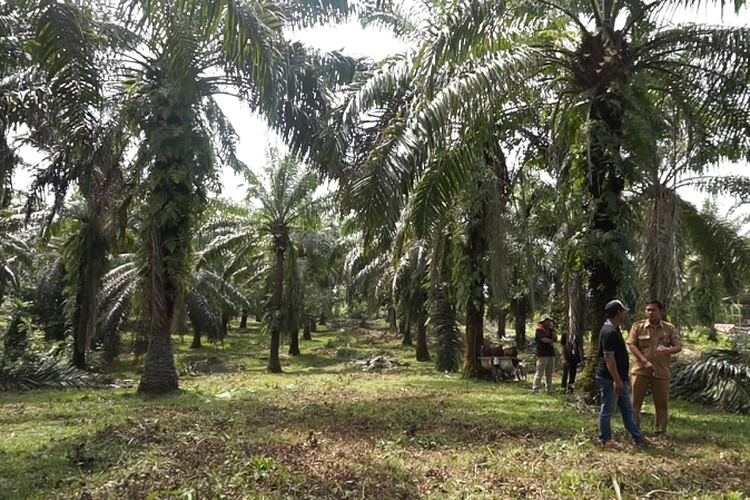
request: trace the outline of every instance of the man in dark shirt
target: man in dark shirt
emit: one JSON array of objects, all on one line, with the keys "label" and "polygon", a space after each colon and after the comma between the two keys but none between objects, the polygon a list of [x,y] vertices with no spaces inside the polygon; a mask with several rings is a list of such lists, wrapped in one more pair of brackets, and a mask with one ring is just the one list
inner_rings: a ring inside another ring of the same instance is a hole
[{"label": "man in dark shirt", "polygon": [[636,445],[648,445],[649,441],[644,436],[634,419],[633,409],[630,397],[629,378],[629,364],[628,351],[620,329],[628,309],[618,300],[612,300],[605,305],[605,312],[607,319],[600,332],[596,377],[601,389],[601,407],[599,419],[599,437],[603,446],[612,439],[611,418],[618,406],[626,429],[631,435]]},{"label": "man in dark shirt", "polygon": [[561,385],[563,392],[573,392],[579,363],[581,363],[583,356],[583,339],[581,335],[574,331],[573,333],[563,334],[560,341],[563,365],[562,381]]},{"label": "man in dark shirt", "polygon": [[553,344],[557,339],[554,330],[554,323],[550,315],[544,314],[541,318],[535,335],[537,364],[533,384],[533,392],[537,394],[541,385],[543,375],[545,378],[546,389],[548,393],[552,393],[552,380],[554,368],[555,356],[555,352]]}]

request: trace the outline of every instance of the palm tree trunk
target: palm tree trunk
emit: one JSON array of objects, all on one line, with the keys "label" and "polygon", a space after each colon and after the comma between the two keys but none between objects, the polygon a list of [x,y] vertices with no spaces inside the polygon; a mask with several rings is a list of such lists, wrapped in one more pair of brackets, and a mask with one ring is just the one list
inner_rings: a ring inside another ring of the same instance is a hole
[{"label": "palm tree trunk", "polygon": [[194,327],[193,326],[194,335],[193,333],[193,338],[192,342],[190,346],[191,349],[197,349],[202,347],[200,331]]},{"label": "palm tree trunk", "polygon": [[[86,352],[88,349],[89,340],[95,334],[96,318],[96,289],[92,290],[88,289],[89,284],[83,284],[77,299],[76,311],[74,315],[74,346],[72,362],[75,367],[84,370],[86,369]],[[91,273],[86,271],[86,276],[83,281],[90,282]]]},{"label": "palm tree trunk", "polygon": [[408,313],[404,313],[404,315],[400,318],[399,327],[399,332],[402,336],[402,345],[410,346],[414,343],[412,341],[410,319]]},{"label": "palm tree trunk", "polygon": [[402,345],[409,346],[413,345],[413,342],[411,332],[411,322],[407,320],[405,322],[403,339],[402,340]]},{"label": "palm tree trunk", "polygon": [[307,318],[306,318],[304,322],[303,331],[303,340],[307,341],[311,341],[311,319]]},{"label": "palm tree trunk", "polygon": [[311,332],[317,332],[317,323],[315,318],[314,317],[310,317],[310,328]]},{"label": "palm tree trunk", "polygon": [[72,361],[75,368],[86,369],[86,353],[89,348],[90,340],[96,336],[97,308],[97,295],[100,276],[106,256],[103,238],[101,237],[98,217],[93,217],[89,222],[89,230],[91,234],[86,250],[84,261],[80,263],[78,289],[76,297],[76,306],[73,321],[74,348]]},{"label": "palm tree trunk", "polygon": [[279,316],[282,305],[284,270],[284,256],[285,250],[282,245],[277,245],[275,252],[275,270],[272,321],[270,353],[267,370],[272,373],[281,373],[282,369],[279,358],[280,342],[280,323]]},{"label": "palm tree trunk", "polygon": [[147,240],[148,261],[145,269],[146,307],[149,320],[149,343],[144,365],[144,371],[138,389],[139,393],[160,394],[178,390],[178,376],[175,366],[171,338],[171,327],[176,301],[178,284],[173,276],[169,274],[167,266],[169,261],[167,257],[175,258],[184,252],[184,249],[166,245],[164,241],[178,241],[188,232],[184,226],[188,224],[187,216],[183,216],[177,221],[165,224],[158,224],[157,214],[163,207],[159,207],[150,214],[146,230]]},{"label": "palm tree trunk", "polygon": [[326,325],[326,317],[325,313],[321,313],[320,315],[319,324],[322,325]]},{"label": "palm tree trunk", "polygon": [[476,298],[476,293],[474,300],[469,300],[466,311],[466,331],[465,356],[463,370],[464,376],[473,378],[478,376],[481,372],[481,365],[478,359],[484,341],[483,336],[483,327],[484,301],[483,297]]},{"label": "palm tree trunk", "polygon": [[469,239],[466,254],[469,260],[471,272],[470,294],[466,306],[466,330],[465,353],[463,371],[465,377],[477,377],[482,371],[478,358],[484,341],[483,336],[483,325],[485,301],[484,294],[485,277],[482,265],[482,258],[484,257],[485,241],[481,233],[481,226],[478,222],[483,219],[484,209],[483,206],[481,212],[476,215],[469,231]]},{"label": "palm tree trunk", "polygon": [[426,327],[427,317],[427,310],[423,307],[417,315],[416,321],[417,325],[416,348],[416,359],[423,362],[430,361],[431,359],[428,349],[427,342],[427,331]]},{"label": "palm tree trunk", "polygon": [[607,255],[622,255],[622,238],[618,235],[619,229],[617,215],[623,213],[621,195],[624,188],[624,180],[619,170],[620,160],[620,142],[622,135],[622,106],[617,102],[618,98],[604,88],[600,95],[594,96],[589,117],[593,124],[591,128],[597,131],[590,137],[590,160],[588,182],[588,190],[594,205],[593,225],[589,234],[596,235],[598,241],[606,241],[610,248],[591,253],[584,265],[589,275],[590,317],[591,338],[588,360],[581,377],[581,384],[584,392],[593,400],[597,400],[599,393],[598,385],[595,380],[596,359],[599,341],[599,330],[604,321],[604,308],[607,302],[617,297],[619,283],[615,273],[616,262],[609,261]]},{"label": "palm tree trunk", "polygon": [[248,315],[247,311],[243,310],[239,327],[240,330],[244,330],[247,329],[247,325]]},{"label": "palm tree trunk", "polygon": [[289,355],[295,356],[300,355],[299,340],[299,329],[293,329],[290,333],[290,340]]},{"label": "palm tree trunk", "polygon": [[529,311],[527,297],[523,296],[521,297],[512,299],[510,303],[514,319],[515,341],[516,348],[520,351],[526,351],[526,319],[527,321]]},{"label": "palm tree trunk", "polygon": [[396,309],[391,305],[388,309],[389,332],[395,334],[398,330],[396,318]]}]

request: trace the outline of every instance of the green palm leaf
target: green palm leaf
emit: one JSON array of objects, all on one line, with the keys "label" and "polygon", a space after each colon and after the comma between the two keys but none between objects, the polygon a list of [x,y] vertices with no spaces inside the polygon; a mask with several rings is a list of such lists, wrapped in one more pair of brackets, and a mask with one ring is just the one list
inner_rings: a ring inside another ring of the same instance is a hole
[{"label": "green palm leaf", "polygon": [[694,401],[716,405],[727,411],[750,414],[750,361],[748,354],[730,350],[722,350],[718,349],[705,352],[699,361],[680,366],[672,376],[671,392],[674,396]]}]

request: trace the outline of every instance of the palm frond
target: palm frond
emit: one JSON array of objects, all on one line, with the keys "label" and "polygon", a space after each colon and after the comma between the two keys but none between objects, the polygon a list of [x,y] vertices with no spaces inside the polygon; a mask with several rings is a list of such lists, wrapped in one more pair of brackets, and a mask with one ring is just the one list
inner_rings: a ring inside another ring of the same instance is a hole
[{"label": "palm frond", "polygon": [[93,388],[106,386],[112,382],[111,378],[107,375],[92,373],[74,368],[68,364],[50,357],[44,357],[38,360],[19,362],[3,366],[0,370],[0,392],[17,391],[26,391],[47,389]]},{"label": "palm frond", "polygon": [[706,211],[700,212],[690,203],[680,200],[679,204],[682,220],[683,234],[693,250],[702,256],[705,261],[711,265],[713,272],[722,277],[727,291],[733,295],[745,283],[750,279],[750,245],[747,240],[738,235],[737,230],[714,214]]},{"label": "palm frond", "polygon": [[750,414],[750,360],[748,354],[730,350],[715,349],[704,353],[699,361],[679,366],[672,375],[671,394],[677,397],[693,401],[715,405],[727,411],[746,414]]}]

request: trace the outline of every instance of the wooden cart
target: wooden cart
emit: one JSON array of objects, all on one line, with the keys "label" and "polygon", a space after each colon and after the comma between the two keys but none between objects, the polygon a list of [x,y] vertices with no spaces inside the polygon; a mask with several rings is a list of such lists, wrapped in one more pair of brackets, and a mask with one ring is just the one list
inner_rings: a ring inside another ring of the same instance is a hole
[{"label": "wooden cart", "polygon": [[478,358],[485,369],[492,371],[493,379],[496,383],[502,380],[512,380],[514,377],[515,366],[514,361],[519,362],[518,358],[506,356],[480,356]]}]

